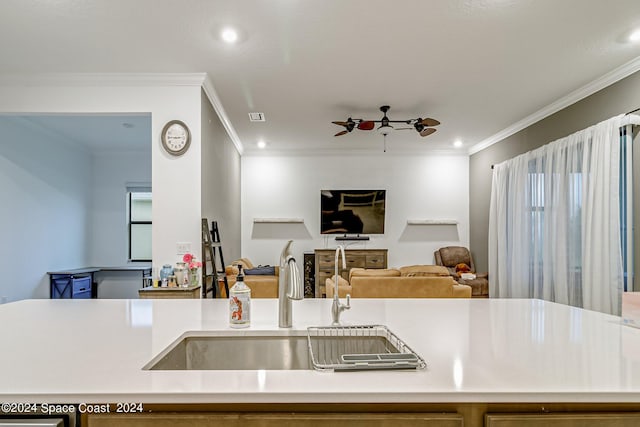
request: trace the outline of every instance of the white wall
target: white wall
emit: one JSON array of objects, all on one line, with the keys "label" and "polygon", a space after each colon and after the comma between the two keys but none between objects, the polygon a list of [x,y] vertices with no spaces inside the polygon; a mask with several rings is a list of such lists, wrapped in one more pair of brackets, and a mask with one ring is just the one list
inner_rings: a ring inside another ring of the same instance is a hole
[{"label": "white wall", "polygon": [[202,92],[202,174],[201,178],[202,186],[202,217],[207,218],[210,226],[212,220],[217,220],[221,237],[224,260],[227,265],[241,256],[241,232],[240,167],[241,163],[239,154],[229,137],[207,96]]},{"label": "white wall", "polygon": [[[154,267],[169,262],[173,263],[176,258],[176,242],[193,242],[192,251],[200,258],[201,174],[200,152],[201,148],[200,89],[204,74],[182,79],[177,78],[175,83],[158,83],[162,78],[140,76],[129,79],[115,75],[96,83],[97,78],[77,76],[58,80],[52,79],[39,83],[0,85],[0,113],[150,113],[152,118],[152,175],[153,197],[153,251]],[[191,146],[188,152],[179,157],[170,156],[161,148],[160,133],[165,123],[174,119],[181,119],[190,127],[192,138]],[[26,252],[21,256],[29,257]]]},{"label": "white wall", "polygon": [[[320,236],[320,189],[387,189],[385,235],[371,235],[371,240],[365,244],[361,243],[349,246],[355,248],[389,248],[388,261],[391,267],[414,264],[433,264],[433,250],[446,245],[468,245],[469,238],[468,171],[468,157],[464,155],[412,155],[404,156],[383,153],[370,155],[320,156],[256,156],[246,155],[242,157],[242,254],[257,264],[277,264],[281,250],[289,237],[294,236],[295,256],[300,260],[303,251],[337,246],[333,237]],[[255,237],[266,235],[253,225],[253,218],[284,218],[303,218],[305,229],[278,226],[281,235],[264,238]],[[407,226],[407,219],[453,219],[459,222],[458,227],[422,226]]]},{"label": "white wall", "polygon": [[[125,266],[128,261],[128,244],[126,187],[132,184],[146,184],[151,186],[151,147],[147,150],[123,150],[95,152],[92,156],[92,184],[91,225],[88,252],[91,266]],[[142,282],[140,272],[100,272],[96,276],[100,298],[137,298]]]},{"label": "white wall", "polygon": [[31,298],[49,298],[49,280],[46,272],[64,268],[84,267],[88,264],[87,247],[91,199],[90,188],[91,179],[90,168],[91,160],[90,153],[80,147],[62,139],[55,139],[23,118],[0,115],[0,196],[2,200],[0,204],[0,269],[2,276],[0,283],[0,298],[5,297],[10,301]]}]

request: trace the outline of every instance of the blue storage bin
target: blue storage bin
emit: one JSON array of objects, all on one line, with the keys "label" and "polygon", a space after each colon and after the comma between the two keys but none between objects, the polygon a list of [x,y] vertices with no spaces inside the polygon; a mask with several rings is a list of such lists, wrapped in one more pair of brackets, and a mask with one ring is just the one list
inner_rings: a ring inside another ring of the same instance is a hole
[{"label": "blue storage bin", "polygon": [[76,277],[69,275],[54,277],[52,281],[51,298],[54,299],[86,299],[91,298],[92,285],[90,276],[82,276]]},{"label": "blue storage bin", "polygon": [[88,275],[84,277],[77,278],[71,279],[73,280],[72,287],[72,299],[90,299],[91,297],[92,286],[91,285],[91,279]]}]

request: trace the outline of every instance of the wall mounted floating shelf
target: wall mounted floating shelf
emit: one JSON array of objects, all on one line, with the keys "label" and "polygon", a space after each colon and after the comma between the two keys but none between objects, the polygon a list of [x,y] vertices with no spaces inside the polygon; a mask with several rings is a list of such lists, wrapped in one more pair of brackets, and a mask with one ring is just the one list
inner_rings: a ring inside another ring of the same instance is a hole
[{"label": "wall mounted floating shelf", "polygon": [[254,218],[252,222],[257,223],[304,223],[304,219],[300,218]]},{"label": "wall mounted floating shelf", "polygon": [[424,219],[422,220],[407,220],[407,225],[457,225],[459,221],[455,220],[436,220]]}]

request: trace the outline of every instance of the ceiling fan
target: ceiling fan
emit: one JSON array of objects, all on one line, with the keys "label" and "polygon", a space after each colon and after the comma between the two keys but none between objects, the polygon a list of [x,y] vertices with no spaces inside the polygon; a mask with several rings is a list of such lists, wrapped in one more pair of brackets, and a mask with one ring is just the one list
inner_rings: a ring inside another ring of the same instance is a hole
[{"label": "ceiling fan", "polygon": [[[332,123],[346,128],[333,136],[341,136],[351,132],[356,128],[360,130],[374,130],[376,122],[381,124],[376,130],[385,137],[395,130],[401,130],[414,129],[423,137],[433,134],[437,129],[433,128],[441,123],[439,121],[431,118],[423,118],[400,120],[390,120],[387,116],[390,106],[385,105],[380,107],[380,111],[383,112],[383,117],[379,120],[352,119],[350,116],[346,121],[333,121]],[[390,123],[400,123],[413,126],[410,127],[394,128]]]}]

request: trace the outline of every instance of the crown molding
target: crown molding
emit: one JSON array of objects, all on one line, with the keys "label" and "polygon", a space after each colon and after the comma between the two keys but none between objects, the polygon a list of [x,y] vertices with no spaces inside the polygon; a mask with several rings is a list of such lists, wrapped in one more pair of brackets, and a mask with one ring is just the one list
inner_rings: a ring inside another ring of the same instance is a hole
[{"label": "crown molding", "polygon": [[228,135],[239,153],[242,156],[244,152],[244,147],[221,102],[212,82],[206,74],[204,80],[202,83],[202,87],[209,100],[211,103]]},{"label": "crown molding", "polygon": [[632,60],[574,91],[530,115],[482,141],[474,145],[469,149],[468,154],[472,155],[495,144],[547,117],[613,84],[640,70],[640,57],[637,57]]},{"label": "crown molding", "polygon": [[44,73],[40,74],[0,74],[0,86],[201,86],[206,77],[206,73]]}]

